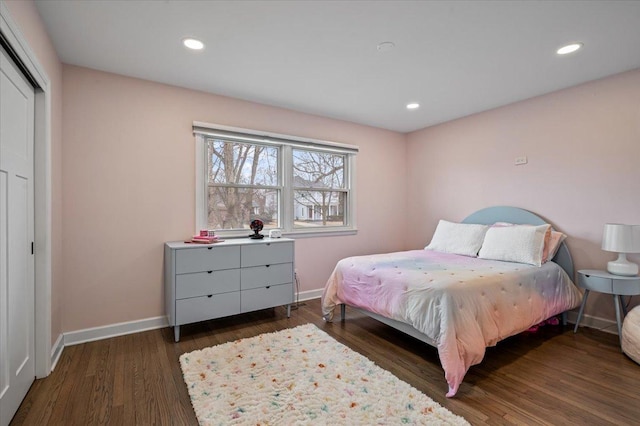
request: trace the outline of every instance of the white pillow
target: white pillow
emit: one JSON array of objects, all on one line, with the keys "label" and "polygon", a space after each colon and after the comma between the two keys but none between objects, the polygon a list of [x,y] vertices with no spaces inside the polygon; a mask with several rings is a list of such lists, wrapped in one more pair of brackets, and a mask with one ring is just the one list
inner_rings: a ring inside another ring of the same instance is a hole
[{"label": "white pillow", "polygon": [[453,223],[444,220],[440,220],[430,243],[425,249],[442,252],[462,255],[476,257],[484,239],[485,234],[490,227],[486,225]]},{"label": "white pillow", "polygon": [[481,248],[478,255],[479,258],[531,264],[537,266],[541,266],[544,246],[545,235],[550,226],[546,224],[538,226],[524,225],[519,225],[503,227],[492,227],[487,231]]}]

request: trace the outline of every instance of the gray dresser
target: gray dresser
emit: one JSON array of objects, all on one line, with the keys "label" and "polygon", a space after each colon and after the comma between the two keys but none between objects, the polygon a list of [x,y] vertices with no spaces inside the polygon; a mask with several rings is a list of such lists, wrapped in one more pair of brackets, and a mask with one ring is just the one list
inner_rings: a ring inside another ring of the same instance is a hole
[{"label": "gray dresser", "polygon": [[165,295],[166,313],[169,325],[174,327],[175,342],[179,341],[181,325],[283,305],[287,305],[287,316],[289,316],[291,304],[294,300],[294,240],[286,238],[254,240],[248,238],[228,240],[211,245],[194,244],[181,242],[169,242],[165,244],[164,260],[165,264]]}]

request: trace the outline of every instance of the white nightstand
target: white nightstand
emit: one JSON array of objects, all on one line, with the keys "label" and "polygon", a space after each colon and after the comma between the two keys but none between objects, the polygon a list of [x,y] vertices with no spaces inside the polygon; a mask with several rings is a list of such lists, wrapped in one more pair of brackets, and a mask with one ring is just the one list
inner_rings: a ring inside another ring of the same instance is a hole
[{"label": "white nightstand", "polygon": [[640,276],[626,276],[614,275],[602,270],[578,270],[578,286],[586,290],[585,291],[574,329],[574,333],[577,331],[590,290],[613,295],[619,338],[620,340],[622,333],[621,331],[622,327],[620,309],[621,305],[626,316],[626,309],[620,300],[620,296],[629,295],[627,296],[640,295]]}]

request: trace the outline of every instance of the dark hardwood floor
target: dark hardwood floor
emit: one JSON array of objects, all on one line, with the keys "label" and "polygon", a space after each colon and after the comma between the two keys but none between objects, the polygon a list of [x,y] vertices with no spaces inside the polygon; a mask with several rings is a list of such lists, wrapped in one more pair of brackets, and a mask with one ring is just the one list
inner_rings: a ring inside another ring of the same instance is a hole
[{"label": "dark hardwood floor", "polygon": [[35,381],[11,425],[79,425],[102,424],[125,425],[192,425],[197,423],[181,373],[178,358],[181,353],[238,339],[308,323],[312,323],[421,391],[453,412],[464,417],[473,424],[627,425],[640,423],[640,366],[620,352],[617,336],[586,328],[574,334],[569,327],[545,326],[536,333],[520,334],[489,348],[482,363],[469,370],[456,398],[445,398],[447,387],[435,348],[407,336],[355,311],[347,309],[347,322],[325,323],[321,320],[319,300],[304,301],[288,320],[283,307],[182,327],[182,340],[174,344],[172,330],[168,328],[78,345],[65,348],[55,371],[47,378]]}]

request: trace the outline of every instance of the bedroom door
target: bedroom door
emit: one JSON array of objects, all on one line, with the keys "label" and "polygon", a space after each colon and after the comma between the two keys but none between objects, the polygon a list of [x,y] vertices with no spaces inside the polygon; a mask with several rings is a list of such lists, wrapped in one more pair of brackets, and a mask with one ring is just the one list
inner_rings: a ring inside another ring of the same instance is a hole
[{"label": "bedroom door", "polygon": [[0,426],[8,425],[35,379],[34,334],[34,316],[35,294],[33,243],[34,239],[34,130],[35,94],[33,86],[26,80],[4,49],[0,45]]}]

